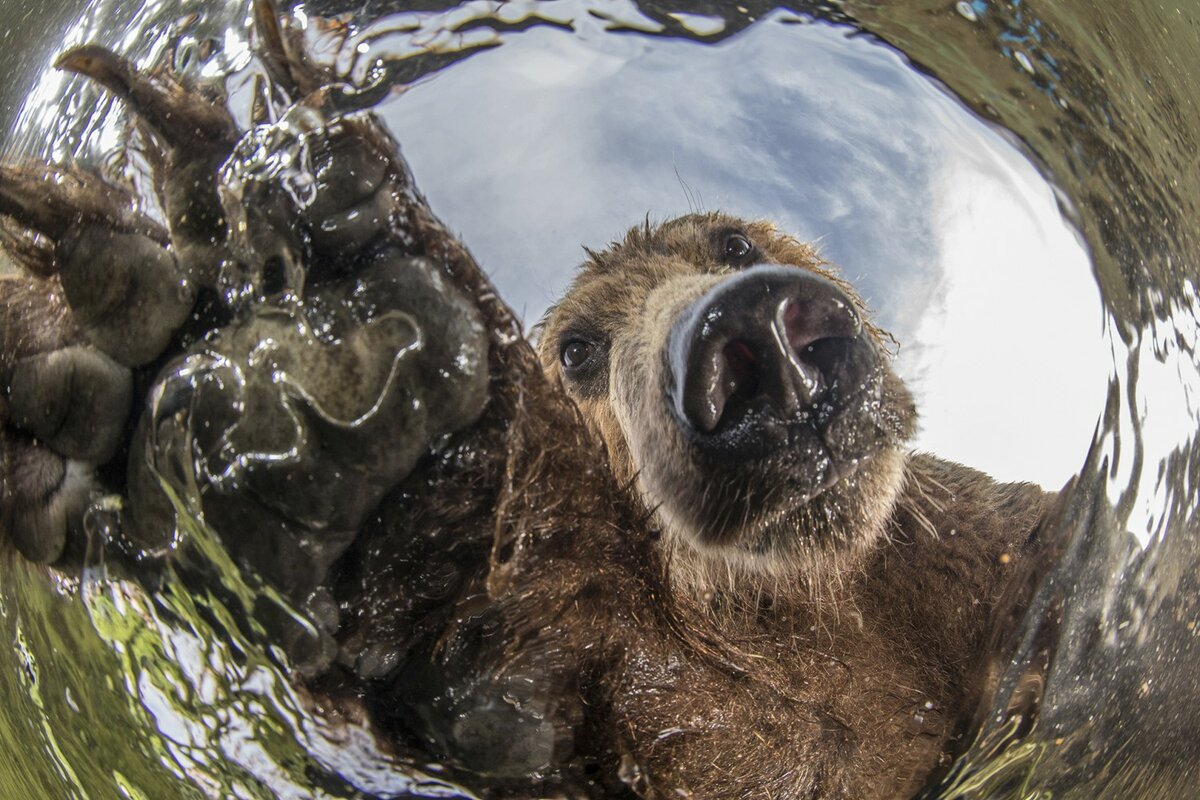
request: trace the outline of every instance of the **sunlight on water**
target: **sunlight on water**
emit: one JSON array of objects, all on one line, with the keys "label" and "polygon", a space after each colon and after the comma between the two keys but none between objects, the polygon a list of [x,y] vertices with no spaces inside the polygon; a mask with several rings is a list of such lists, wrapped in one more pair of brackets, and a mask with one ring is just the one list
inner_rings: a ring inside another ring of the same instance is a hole
[{"label": "sunlight on water", "polygon": [[1055,490],[1079,470],[1101,414],[1111,366],[1111,345],[1107,340],[1098,289],[1090,275],[1090,260],[1076,233],[1061,219],[1055,196],[1024,158],[1004,145],[983,137],[972,163],[948,161],[936,202],[941,257],[947,272],[938,305],[915,315],[920,320],[916,340],[932,365],[917,373],[924,431],[917,446],[962,462],[974,464],[1001,480],[1030,480]]}]

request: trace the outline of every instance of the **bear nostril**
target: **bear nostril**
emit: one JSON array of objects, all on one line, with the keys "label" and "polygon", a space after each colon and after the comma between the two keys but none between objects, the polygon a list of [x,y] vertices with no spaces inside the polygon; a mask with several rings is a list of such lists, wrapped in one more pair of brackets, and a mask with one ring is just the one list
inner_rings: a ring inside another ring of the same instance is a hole
[{"label": "bear nostril", "polygon": [[750,398],[759,391],[759,360],[750,344],[744,340],[734,339],[719,347],[706,348],[688,369],[689,381],[681,396],[681,409],[684,416],[698,432],[708,434],[715,429],[724,415],[729,401],[732,397]]},{"label": "bear nostril", "polygon": [[828,297],[820,304],[798,299],[788,300],[780,310],[779,324],[791,348],[800,356],[816,342],[826,339],[850,338],[859,334],[861,325],[857,315],[851,307],[837,297]]},{"label": "bear nostril", "polygon": [[796,373],[788,377],[783,399],[787,411],[809,404],[828,387],[830,376],[837,370],[839,362],[847,357],[850,343],[861,331],[861,322],[857,314],[847,301],[834,293],[820,298],[801,297],[788,300],[779,309],[775,324],[778,332],[794,356]]},{"label": "bear nostril", "polygon": [[801,362],[814,368],[822,376],[830,375],[836,368],[839,362],[847,357],[851,339],[847,337],[825,337],[814,341],[802,348],[795,351],[797,359]]},{"label": "bear nostril", "polygon": [[727,395],[739,394],[746,397],[752,397],[758,390],[758,361],[749,344],[743,340],[735,339],[727,343],[723,349],[723,355],[728,388]]}]

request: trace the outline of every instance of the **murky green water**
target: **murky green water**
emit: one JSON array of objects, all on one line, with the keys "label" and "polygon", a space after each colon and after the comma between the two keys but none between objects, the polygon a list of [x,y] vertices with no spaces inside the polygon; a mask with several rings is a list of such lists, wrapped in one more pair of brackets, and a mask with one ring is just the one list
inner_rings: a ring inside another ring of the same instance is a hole
[{"label": "murky green water", "polygon": [[[1129,2],[1117,9],[1084,2],[850,2],[778,9],[769,3],[688,5],[552,0],[397,12],[388,3],[304,5],[314,41],[331,47],[348,30],[343,67],[361,40],[376,52],[414,52],[412,76],[425,78],[381,108],[436,211],[465,238],[508,300],[533,323],[579,261],[579,243],[600,246],[648,213],[659,220],[699,206],[770,218],[821,247],[863,291],[902,344],[900,367],[924,410],[920,446],[1010,479],[1033,479],[1055,489],[1077,474],[1061,519],[1063,561],[1037,595],[1015,659],[981,718],[981,739],[939,791],[941,797],[1187,797],[1200,769],[1200,645],[1198,507],[1197,241],[1200,8]],[[81,580],[56,579],[9,556],[0,567],[0,628],[11,645],[0,658],[0,798],[456,796],[434,766],[384,752],[360,723],[313,705],[284,678],[250,612],[263,591],[237,574],[205,531],[196,530],[208,583],[185,570],[150,593],[94,564]],[[123,121],[116,106],[79,82],[44,72],[54,54],[74,42],[100,41],[151,62],[176,40],[175,65],[201,81],[227,81],[235,117],[248,118],[250,75],[244,5],[94,3],[90,8],[12,16],[0,58],[13,78],[3,97],[7,155],[122,167]]]}]

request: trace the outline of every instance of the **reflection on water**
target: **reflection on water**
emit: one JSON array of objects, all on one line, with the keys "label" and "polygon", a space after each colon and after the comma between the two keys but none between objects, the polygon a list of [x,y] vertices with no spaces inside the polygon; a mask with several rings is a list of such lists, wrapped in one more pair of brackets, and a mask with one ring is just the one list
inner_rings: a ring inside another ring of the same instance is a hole
[{"label": "reflection on water", "polygon": [[[378,52],[414,54],[410,78],[497,42],[414,86],[382,110],[434,207],[464,238],[527,323],[535,322],[580,259],[579,245],[601,246],[646,213],[659,220],[698,207],[769,218],[820,247],[859,287],[902,344],[899,363],[924,412],[920,446],[1010,479],[1031,479],[1054,489],[1079,472],[1057,525],[1063,565],[1037,593],[1016,660],[999,684],[979,742],[942,789],[949,796],[1134,793],[1153,798],[1188,785],[1197,762],[1197,505],[1197,208],[1200,177],[1186,159],[1199,126],[1188,54],[1200,49],[1184,17],[1155,9],[1100,29],[1087,3],[846,3],[803,16],[762,3],[694,8],[556,0],[545,3],[466,4],[443,11],[388,15],[383,3],[352,6],[361,16],[347,29],[339,3],[311,3],[299,9],[315,41],[353,75]],[[172,574],[153,595],[96,571],[80,586],[54,584],[14,563],[3,565],[0,622],[15,647],[0,659],[0,747],[0,781],[29,795],[156,797],[178,782],[205,796],[447,796],[455,793],[420,766],[381,753],[358,723],[311,710],[256,642],[249,590],[226,568],[214,594]],[[55,51],[84,40],[104,42],[149,64],[165,61],[200,82],[226,80],[236,118],[247,121],[252,77],[244,4],[152,3],[136,6],[101,0],[81,18],[44,23],[66,34],[27,52],[21,75],[41,74]],[[121,110],[83,83],[47,70],[8,120],[7,154],[126,168]],[[896,46],[990,122],[982,122],[893,50],[829,20],[854,23]]]}]

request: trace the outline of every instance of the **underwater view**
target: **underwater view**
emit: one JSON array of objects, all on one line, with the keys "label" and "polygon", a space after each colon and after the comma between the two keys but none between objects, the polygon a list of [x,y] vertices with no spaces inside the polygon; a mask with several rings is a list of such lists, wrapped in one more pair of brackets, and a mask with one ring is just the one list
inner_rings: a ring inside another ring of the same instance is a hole
[{"label": "underwater view", "polygon": [[[0,90],[0,280],[55,280],[101,360],[20,292],[0,293],[0,446],[0,634],[0,798],[292,798],[749,796],[656,785],[631,743],[559,770],[563,737],[601,735],[563,696],[588,704],[605,673],[556,671],[601,624],[552,582],[579,579],[584,609],[607,583],[623,630],[668,589],[622,570],[668,534],[607,497],[638,476],[620,471],[621,455],[576,431],[580,414],[546,387],[536,360],[561,342],[554,308],[584,263],[599,271],[627,233],[691,214],[774,221],[841,288],[916,404],[906,449],[963,464],[1046,497],[1033,537],[1042,557],[984,600],[996,610],[987,650],[937,759],[896,785],[921,798],[1168,798],[1193,796],[1200,773],[1200,208],[1200,9],[1136,0],[1116,10],[1080,0],[663,3],[608,0],[269,2],[186,0],[28,8],[2,0],[6,86]],[[661,627],[714,662],[726,651],[666,600]],[[564,545],[541,519],[641,534]],[[42,352],[74,359],[50,389],[21,387]],[[898,704],[896,725],[915,731],[946,709]],[[145,256],[162,278],[130,276],[118,262],[170,247],[171,260]],[[53,501],[32,510],[25,490],[55,470]],[[817,773],[812,796],[855,796]],[[69,388],[103,421],[59,402]],[[561,363],[584,341],[567,325]],[[563,611],[532,622],[526,609],[561,604]],[[614,572],[580,564],[616,552]],[[736,656],[714,668],[744,678]]]}]

